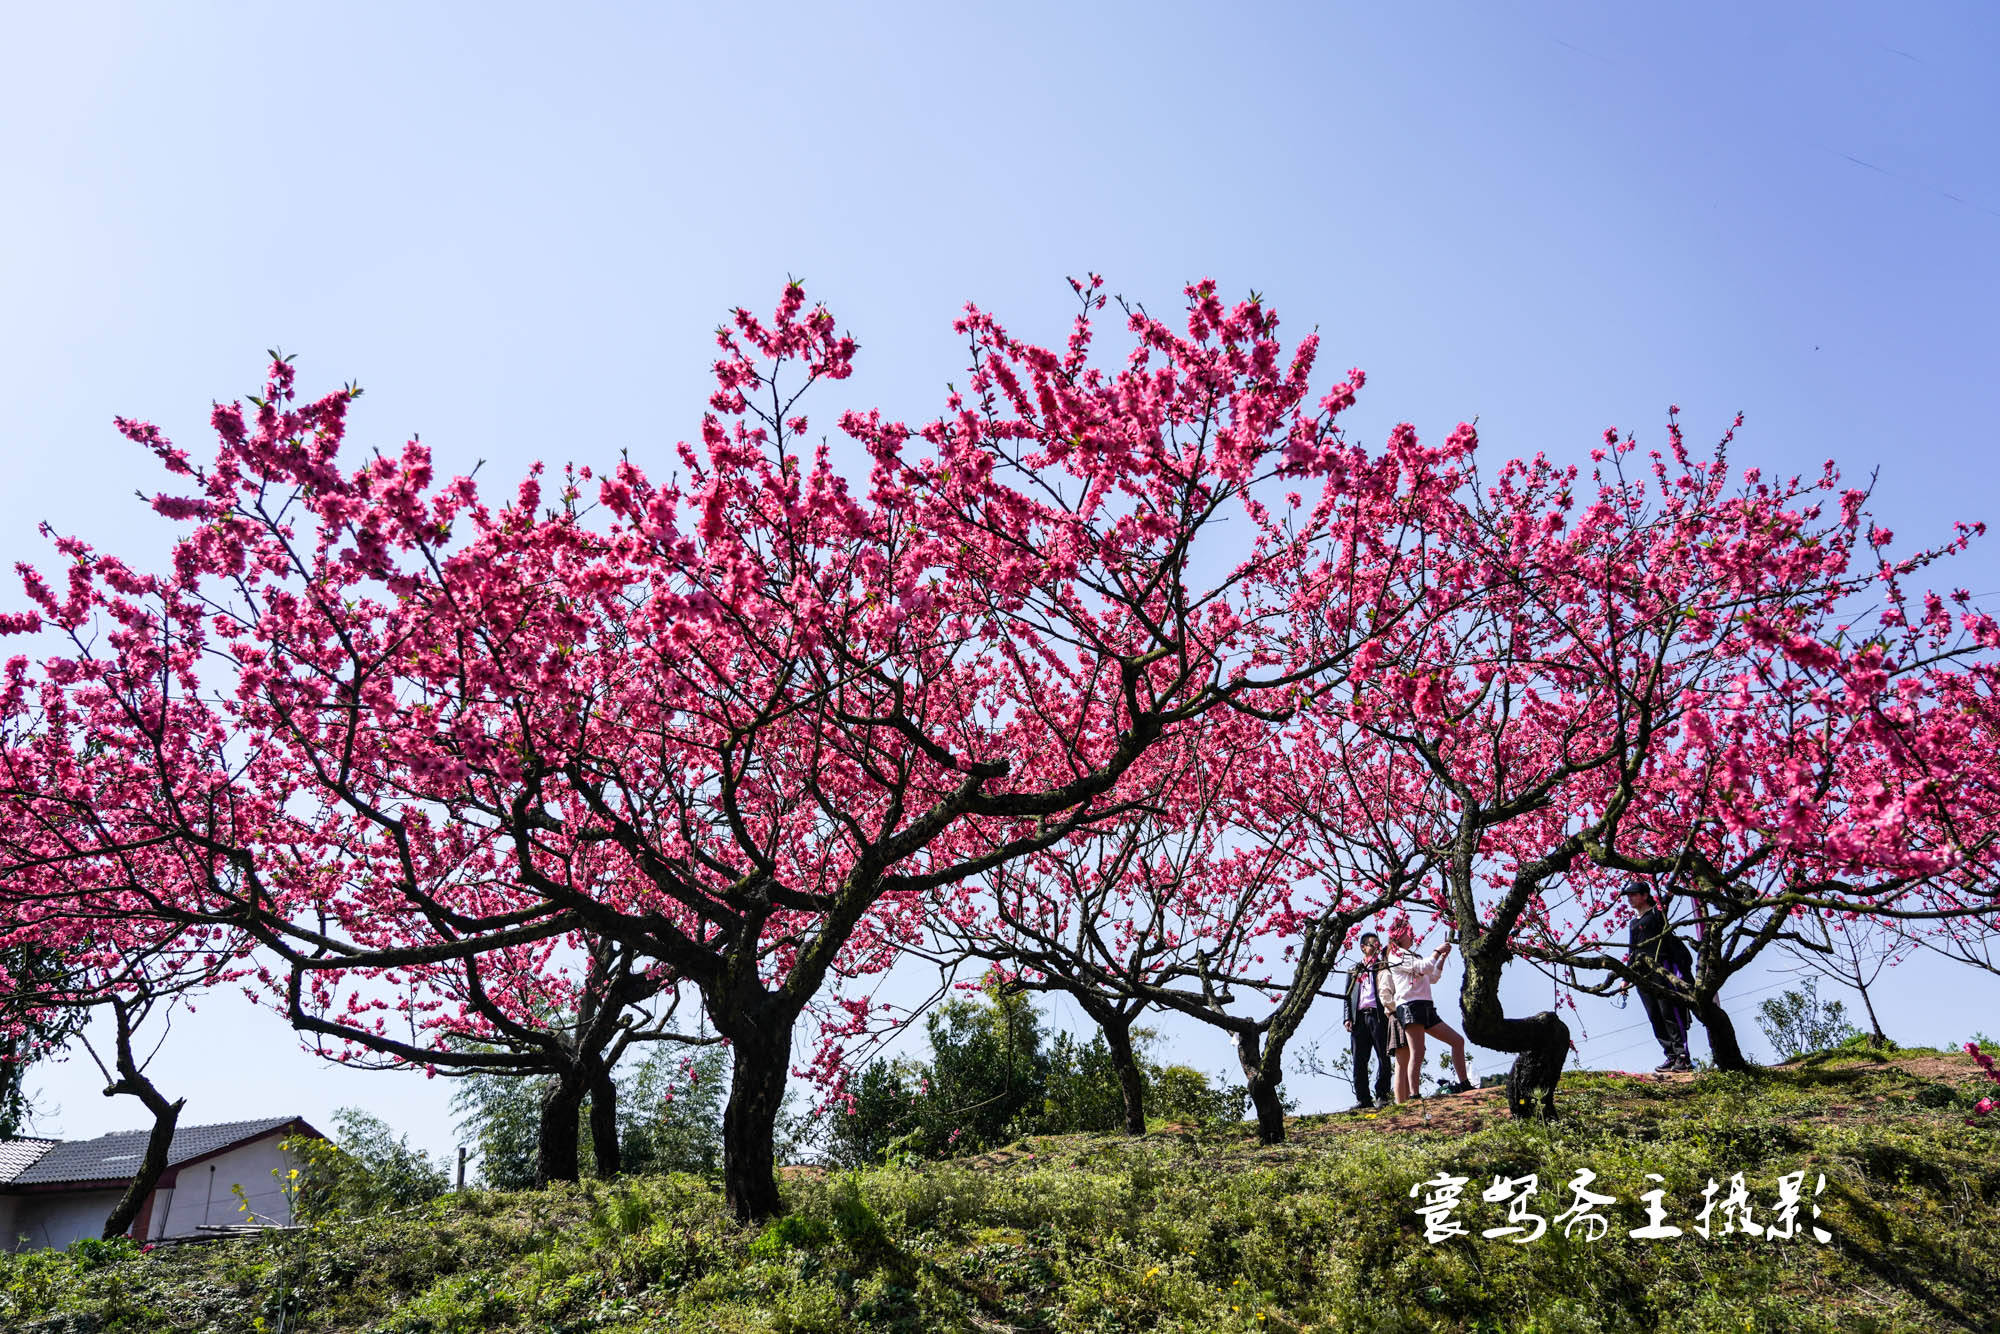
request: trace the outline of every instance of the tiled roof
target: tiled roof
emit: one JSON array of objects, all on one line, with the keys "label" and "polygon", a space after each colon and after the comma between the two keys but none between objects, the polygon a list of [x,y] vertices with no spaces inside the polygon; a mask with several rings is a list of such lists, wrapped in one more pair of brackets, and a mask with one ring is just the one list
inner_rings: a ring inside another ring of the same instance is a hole
[{"label": "tiled roof", "polygon": [[[88,1140],[57,1143],[4,1184],[17,1186],[87,1181],[128,1179],[137,1173],[151,1131],[140,1130],[111,1133]],[[169,1148],[168,1169],[295,1123],[298,1117],[277,1117],[258,1120],[177,1128]]]},{"label": "tiled roof", "polygon": [[0,1184],[13,1179],[15,1175],[30,1166],[59,1141],[35,1137],[0,1140]]}]

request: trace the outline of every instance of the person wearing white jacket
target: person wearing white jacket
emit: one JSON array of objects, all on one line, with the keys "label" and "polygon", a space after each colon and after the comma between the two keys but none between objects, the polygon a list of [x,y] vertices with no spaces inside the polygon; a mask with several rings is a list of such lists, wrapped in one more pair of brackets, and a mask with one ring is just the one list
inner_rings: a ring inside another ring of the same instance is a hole
[{"label": "person wearing white jacket", "polygon": [[1407,1045],[1397,1051],[1395,1091],[1398,1103],[1420,1096],[1419,1087],[1422,1072],[1426,1036],[1434,1036],[1450,1048],[1457,1078],[1457,1086],[1441,1085],[1440,1092],[1464,1092],[1471,1088],[1464,1052],[1464,1039],[1455,1029],[1443,1022],[1431,997],[1431,985],[1441,979],[1444,961],[1451,948],[1449,940],[1426,957],[1414,951],[1414,931],[1405,918],[1391,924],[1386,962],[1394,983],[1396,1015],[1407,1033]]}]

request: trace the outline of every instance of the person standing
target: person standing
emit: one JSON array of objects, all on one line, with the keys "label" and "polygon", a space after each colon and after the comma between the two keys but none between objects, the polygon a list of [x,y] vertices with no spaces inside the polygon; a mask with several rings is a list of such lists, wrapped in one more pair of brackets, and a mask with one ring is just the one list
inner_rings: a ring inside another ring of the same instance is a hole
[{"label": "person standing", "polygon": [[[1627,963],[1647,962],[1671,981],[1684,984],[1691,978],[1693,961],[1685,945],[1672,932],[1648,885],[1636,880],[1629,883],[1623,892],[1635,916],[1629,928]],[[1654,1033],[1667,1058],[1656,1070],[1660,1072],[1687,1072],[1693,1069],[1687,1046],[1690,1011],[1677,997],[1656,995],[1652,989],[1641,986],[1640,997]]]},{"label": "person standing", "polygon": [[1457,1084],[1440,1084],[1440,1093],[1463,1093],[1472,1087],[1466,1065],[1463,1036],[1442,1020],[1431,998],[1431,985],[1441,978],[1444,961],[1451,948],[1449,940],[1426,957],[1414,953],[1414,931],[1407,919],[1399,919],[1390,926],[1388,964],[1395,986],[1396,1014],[1407,1033],[1407,1046],[1398,1054],[1396,1084],[1398,1102],[1419,1097],[1426,1037],[1436,1037],[1451,1049]]},{"label": "person standing", "polygon": [[[1385,956],[1384,965],[1376,974],[1378,989],[1384,1009],[1387,1032],[1386,1047],[1392,1082],[1404,1059],[1408,1041],[1407,1031],[1398,1016],[1394,974],[1387,969]],[[1395,1097],[1393,1101],[1401,1101],[1407,1090]],[[1382,1105],[1389,1105],[1387,1100],[1383,1100]]]},{"label": "person standing", "polygon": [[[1371,931],[1360,938],[1362,962],[1353,969],[1345,998],[1347,1031],[1351,1034],[1354,1087],[1358,1110],[1389,1105],[1391,1098],[1391,1059],[1388,1038],[1390,1000],[1383,995],[1387,972],[1381,966],[1379,937]],[[1369,1087],[1369,1064],[1372,1056],[1376,1073],[1372,1098]]]}]

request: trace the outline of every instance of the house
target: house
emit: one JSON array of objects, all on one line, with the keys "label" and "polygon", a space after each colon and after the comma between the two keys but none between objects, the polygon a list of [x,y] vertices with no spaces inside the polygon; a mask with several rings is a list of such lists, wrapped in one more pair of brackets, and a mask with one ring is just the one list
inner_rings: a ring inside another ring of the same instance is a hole
[{"label": "house", "polygon": [[[141,1209],[129,1234],[140,1241],[195,1235],[202,1226],[245,1223],[234,1187],[240,1187],[258,1221],[290,1223],[290,1208],[280,1180],[296,1163],[279,1145],[292,1135],[322,1136],[299,1117],[283,1117],[176,1128],[165,1171]],[[135,1130],[75,1141],[29,1138],[0,1141],[0,1249],[63,1248],[79,1238],[100,1236],[106,1218],[129,1186],[145,1150],[151,1130]]]}]

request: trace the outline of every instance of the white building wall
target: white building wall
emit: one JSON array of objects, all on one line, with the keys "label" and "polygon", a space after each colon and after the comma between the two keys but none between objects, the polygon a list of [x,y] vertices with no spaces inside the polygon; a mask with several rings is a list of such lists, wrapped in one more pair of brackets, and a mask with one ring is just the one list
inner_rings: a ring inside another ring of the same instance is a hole
[{"label": "white building wall", "polygon": [[7,1249],[63,1248],[82,1238],[101,1236],[105,1220],[122,1196],[123,1190],[112,1189],[76,1192],[20,1195],[14,1198],[14,1218],[5,1237]]},{"label": "white building wall", "polygon": [[[172,1193],[162,1190],[156,1194],[155,1209],[165,1211],[164,1220],[156,1218],[148,1233],[154,1236],[192,1235],[202,1225],[238,1225],[254,1221],[288,1224],[293,1220],[280,1180],[285,1172],[298,1165],[278,1148],[285,1133],[276,1133],[180,1169]],[[240,1186],[256,1218],[242,1214],[233,1186]]]}]

